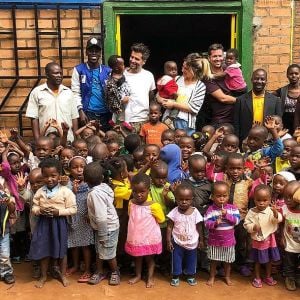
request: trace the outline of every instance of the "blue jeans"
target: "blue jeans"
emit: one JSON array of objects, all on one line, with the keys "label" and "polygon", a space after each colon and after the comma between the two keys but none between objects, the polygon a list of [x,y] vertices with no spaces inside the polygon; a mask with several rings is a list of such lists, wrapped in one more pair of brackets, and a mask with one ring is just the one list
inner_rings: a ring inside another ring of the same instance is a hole
[{"label": "blue jeans", "polygon": [[187,135],[191,136],[195,131],[195,129],[191,128],[188,127],[188,122],[182,119],[176,118],[174,121],[174,125],[176,129],[184,129],[182,130],[186,131]]},{"label": "blue jeans", "polygon": [[0,277],[2,278],[9,274],[13,274],[13,270],[10,259],[10,242],[9,233],[8,233],[4,235],[4,238],[1,234],[0,237]]},{"label": "blue jeans", "polygon": [[[174,250],[172,252],[172,275],[174,276],[178,276],[182,274],[183,270],[186,275],[192,275],[196,274],[197,256],[197,248],[190,250],[184,248],[178,245],[174,242],[173,243]],[[184,264],[184,269],[183,267]]]},{"label": "blue jeans", "polygon": [[109,125],[109,121],[112,119],[112,115],[110,112],[106,113],[97,113],[89,111],[86,111],[85,113],[89,120],[95,120],[99,121],[101,125],[100,129],[105,132],[112,129],[113,128]]}]

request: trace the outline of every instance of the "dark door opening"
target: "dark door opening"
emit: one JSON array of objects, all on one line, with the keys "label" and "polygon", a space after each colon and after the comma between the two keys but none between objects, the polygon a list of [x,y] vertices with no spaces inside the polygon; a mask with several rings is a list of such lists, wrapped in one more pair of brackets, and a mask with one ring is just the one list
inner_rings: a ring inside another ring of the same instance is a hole
[{"label": "dark door opening", "polygon": [[146,64],[145,68],[151,71],[156,78],[162,75],[164,62],[168,60],[172,60],[176,61],[180,72],[183,59],[187,54],[194,52],[202,53],[207,51],[208,46],[214,43],[221,43],[225,49],[230,48],[231,26],[231,15],[222,14],[220,15],[206,14],[208,15],[120,15],[121,35],[121,53],[127,65],[130,53],[130,46],[136,42],[142,42],[150,47],[151,54]]}]

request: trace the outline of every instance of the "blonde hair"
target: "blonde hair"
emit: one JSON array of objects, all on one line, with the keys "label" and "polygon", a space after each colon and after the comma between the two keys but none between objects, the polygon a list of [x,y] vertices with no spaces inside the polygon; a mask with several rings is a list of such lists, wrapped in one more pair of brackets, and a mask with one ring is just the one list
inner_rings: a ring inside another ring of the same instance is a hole
[{"label": "blonde hair", "polygon": [[209,61],[205,58],[204,58],[198,53],[191,53],[185,58],[184,62],[185,61],[187,66],[190,67],[194,74],[195,79],[200,80],[205,79],[209,79],[213,78],[213,76],[211,72],[210,67]]}]

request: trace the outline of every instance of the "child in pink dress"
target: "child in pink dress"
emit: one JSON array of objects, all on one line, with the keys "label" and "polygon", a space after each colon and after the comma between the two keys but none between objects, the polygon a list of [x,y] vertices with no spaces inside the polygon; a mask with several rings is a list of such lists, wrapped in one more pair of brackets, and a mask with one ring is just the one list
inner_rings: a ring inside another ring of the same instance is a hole
[{"label": "child in pink dress", "polygon": [[162,253],[162,238],[159,223],[162,223],[166,220],[162,209],[159,203],[155,203],[151,201],[148,201],[148,196],[150,188],[150,177],[143,173],[141,173],[134,176],[131,182],[133,198],[130,200],[129,207],[129,217],[127,237],[125,247],[125,251],[130,255],[135,257],[135,277],[129,280],[129,284],[135,284],[141,280],[142,267],[143,257],[145,257],[148,269],[148,273],[146,281],[146,287],[150,288],[154,286],[153,275],[155,266],[154,255]]}]

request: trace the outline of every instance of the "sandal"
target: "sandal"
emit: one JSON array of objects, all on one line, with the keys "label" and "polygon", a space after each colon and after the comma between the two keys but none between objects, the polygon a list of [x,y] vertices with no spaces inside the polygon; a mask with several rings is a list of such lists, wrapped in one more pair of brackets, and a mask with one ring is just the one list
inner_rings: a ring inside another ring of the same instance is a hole
[{"label": "sandal", "polygon": [[261,279],[254,278],[254,280],[252,282],[252,286],[256,288],[262,288],[262,283]]},{"label": "sandal", "polygon": [[172,278],[171,283],[170,281],[170,285],[175,287],[179,286],[179,278]]},{"label": "sandal", "polygon": [[191,278],[187,278],[187,282],[190,286],[194,286],[197,285],[197,282],[195,278],[193,277],[189,277]]},{"label": "sandal", "polygon": [[85,283],[89,281],[91,277],[91,274],[89,273],[83,273],[77,281],[79,283]]},{"label": "sandal", "polygon": [[271,286],[273,286],[277,284],[277,281],[272,278],[274,277],[268,277],[262,280],[268,285]]},{"label": "sandal", "polygon": [[114,286],[119,285],[120,285],[120,273],[117,271],[113,272],[112,272],[110,277],[109,284],[110,285]]},{"label": "sandal", "polygon": [[99,283],[103,280],[107,278],[107,275],[105,274],[100,273],[96,273],[92,275],[88,281],[88,284],[95,285]]}]

